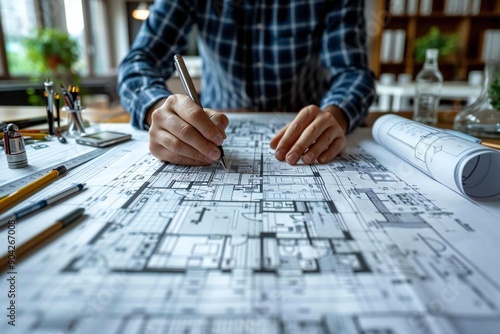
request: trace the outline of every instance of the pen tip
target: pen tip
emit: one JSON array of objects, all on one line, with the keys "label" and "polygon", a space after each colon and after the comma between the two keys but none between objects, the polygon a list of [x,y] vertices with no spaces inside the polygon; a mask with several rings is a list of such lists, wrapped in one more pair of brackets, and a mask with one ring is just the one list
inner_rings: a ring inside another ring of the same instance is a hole
[{"label": "pen tip", "polygon": [[227,169],[227,167],[224,157],[221,156],[220,159],[221,164],[223,165],[224,169]]}]

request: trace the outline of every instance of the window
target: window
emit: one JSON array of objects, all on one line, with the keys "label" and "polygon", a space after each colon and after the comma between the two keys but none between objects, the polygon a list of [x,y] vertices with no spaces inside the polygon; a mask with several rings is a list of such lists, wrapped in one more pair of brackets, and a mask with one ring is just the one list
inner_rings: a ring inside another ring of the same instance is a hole
[{"label": "window", "polygon": [[23,39],[33,35],[38,27],[45,27],[56,28],[68,32],[71,37],[79,43],[79,59],[75,66],[75,70],[82,76],[101,76],[110,74],[112,65],[112,50],[110,43],[108,20],[108,0],[0,0],[0,76],[6,79],[27,77],[32,73],[23,44]]},{"label": "window", "polygon": [[86,47],[83,13],[82,0],[64,0],[64,12],[66,29],[68,33],[78,44],[80,52],[78,61],[75,65],[75,70],[82,75],[88,75],[88,63],[87,59],[84,54]]},{"label": "window", "polygon": [[37,28],[37,19],[36,15],[35,4],[33,0],[0,0],[1,20],[6,59],[2,60],[8,62],[2,66],[2,76],[9,74],[12,76],[28,76],[31,70],[26,57],[26,53],[23,44],[23,39],[29,36]]}]

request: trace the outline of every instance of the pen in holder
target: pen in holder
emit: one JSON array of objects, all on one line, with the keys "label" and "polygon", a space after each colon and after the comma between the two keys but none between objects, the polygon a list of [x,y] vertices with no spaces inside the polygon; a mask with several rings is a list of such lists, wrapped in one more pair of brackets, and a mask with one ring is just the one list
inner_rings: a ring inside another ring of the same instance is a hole
[{"label": "pen in holder", "polygon": [[66,106],[64,107],[68,117],[68,123],[67,136],[74,137],[86,134],[85,133],[85,128],[84,123],[82,117],[82,113],[84,110],[81,106],[81,104],[78,87],[71,87],[70,85],[67,90],[62,84],[60,85],[64,98]]},{"label": "pen in holder", "polygon": [[85,109],[70,109],[66,105],[65,110],[67,114],[68,120],[67,135],[70,137],[76,137],[86,133],[85,130],[84,122],[82,117],[82,113]]}]

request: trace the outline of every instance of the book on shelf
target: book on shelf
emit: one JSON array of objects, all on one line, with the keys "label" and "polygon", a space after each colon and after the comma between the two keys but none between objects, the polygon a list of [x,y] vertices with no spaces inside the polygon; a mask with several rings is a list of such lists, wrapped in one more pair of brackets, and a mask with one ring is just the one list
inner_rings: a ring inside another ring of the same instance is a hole
[{"label": "book on shelf", "polygon": [[380,54],[380,60],[382,63],[386,63],[390,62],[391,56],[391,47],[393,31],[389,29],[383,31],[382,36]]},{"label": "book on shelf", "polygon": [[470,14],[471,13],[473,15],[478,15],[480,13],[481,5],[481,0],[471,0]]},{"label": "book on shelf", "polygon": [[392,15],[404,15],[405,13],[405,0],[391,0],[389,4],[389,10]]},{"label": "book on shelf", "polygon": [[446,0],[444,10],[445,15],[470,15],[468,14],[476,15],[480,13],[481,0]]},{"label": "book on shelf", "polygon": [[418,0],[407,0],[406,9],[406,13],[409,15],[416,15],[418,12]]},{"label": "book on shelf", "polygon": [[416,15],[418,11],[418,0],[391,0],[389,3],[389,10],[392,15]]},{"label": "book on shelf", "polygon": [[404,58],[405,45],[406,35],[406,31],[403,29],[397,29],[395,30],[394,30],[392,50],[393,59],[391,60],[395,63],[399,63],[403,62]]},{"label": "book on shelf", "polygon": [[419,11],[420,15],[429,15],[432,13],[433,1],[434,0],[420,0],[420,6]]},{"label": "book on shelf", "polygon": [[483,61],[495,59],[500,59],[500,29],[486,29],[483,34],[483,45],[481,58]]},{"label": "book on shelf", "polygon": [[406,31],[403,29],[386,29],[382,34],[382,38],[380,54],[380,59],[382,63],[399,63],[403,62],[404,58],[406,37]]}]

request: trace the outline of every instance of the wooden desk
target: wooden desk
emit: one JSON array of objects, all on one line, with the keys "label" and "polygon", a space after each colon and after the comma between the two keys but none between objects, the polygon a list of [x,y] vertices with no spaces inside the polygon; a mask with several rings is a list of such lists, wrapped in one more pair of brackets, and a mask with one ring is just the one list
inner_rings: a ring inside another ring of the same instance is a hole
[{"label": "wooden desk", "polygon": [[[120,107],[114,108],[103,108],[89,107],[84,110],[82,114],[83,118],[93,123],[126,123],[130,121],[130,117],[127,111]],[[0,106],[0,122],[4,122],[9,120],[26,119],[40,117],[42,117],[46,115],[45,107],[37,106]],[[66,119],[66,113],[62,112],[62,119]]]},{"label": "wooden desk", "polygon": [[[127,123],[131,120],[129,113],[121,107],[111,108],[94,108],[90,107],[85,109],[82,115],[84,119],[94,123]],[[7,120],[32,118],[46,115],[44,107],[36,106],[0,106],[0,122],[4,122]],[[445,111],[439,113],[438,126],[440,128],[452,129],[454,118],[458,111]],[[362,126],[371,127],[377,118],[389,112],[370,112],[364,122]],[[394,114],[410,119],[412,118],[413,111],[401,111]],[[484,142],[491,143],[500,146],[500,139],[485,139]],[[231,112],[250,112],[253,110],[245,109],[232,109],[224,111]],[[64,112],[62,117],[66,117]]]}]

